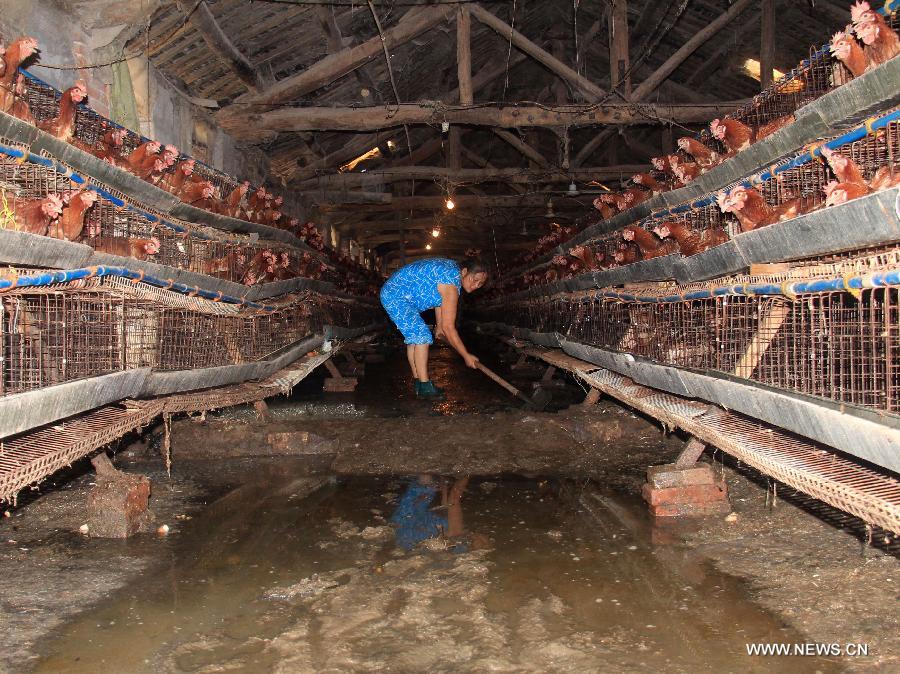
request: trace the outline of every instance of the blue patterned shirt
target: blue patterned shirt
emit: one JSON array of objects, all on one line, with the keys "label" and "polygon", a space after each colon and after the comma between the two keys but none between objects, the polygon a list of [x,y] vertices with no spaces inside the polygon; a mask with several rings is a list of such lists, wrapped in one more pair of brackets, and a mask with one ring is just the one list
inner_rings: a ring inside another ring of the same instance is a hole
[{"label": "blue patterned shirt", "polygon": [[438,284],[448,284],[456,286],[457,290],[461,291],[461,270],[454,260],[443,258],[428,258],[414,262],[399,269],[388,279],[381,292],[393,298],[402,298],[408,301],[420,312],[440,306],[443,302],[438,289]]}]

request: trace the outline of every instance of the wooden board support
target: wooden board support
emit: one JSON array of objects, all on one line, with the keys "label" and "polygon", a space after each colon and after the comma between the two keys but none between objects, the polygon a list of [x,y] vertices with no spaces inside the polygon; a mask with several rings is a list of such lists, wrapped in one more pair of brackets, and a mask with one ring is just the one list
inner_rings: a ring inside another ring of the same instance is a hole
[{"label": "wooden board support", "polygon": [[685,445],[675,462],[675,466],[679,468],[686,468],[695,464],[706,448],[706,444],[692,436]]},{"label": "wooden board support", "polygon": [[757,330],[746,351],[737,364],[734,371],[735,377],[750,378],[767,350],[777,336],[778,332],[791,309],[791,303],[777,298],[772,303],[768,311],[761,316]]},{"label": "wooden board support", "polygon": [[355,377],[344,377],[330,358],[323,363],[331,376],[325,379],[323,383],[323,390],[326,392],[354,392],[359,380]]}]

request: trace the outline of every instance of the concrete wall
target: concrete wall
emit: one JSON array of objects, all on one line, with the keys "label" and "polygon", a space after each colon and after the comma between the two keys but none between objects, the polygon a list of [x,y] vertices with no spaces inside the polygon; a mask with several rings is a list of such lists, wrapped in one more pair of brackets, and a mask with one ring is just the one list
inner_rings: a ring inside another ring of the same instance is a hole
[{"label": "concrete wall", "polygon": [[[27,69],[41,79],[63,91],[79,79],[84,79],[88,86],[88,104],[99,113],[160,142],[173,144],[189,155],[205,148],[205,156],[198,158],[218,169],[257,185],[265,180],[268,168],[266,158],[256,150],[243,151],[237,147],[235,141],[216,126],[208,112],[192,104],[182,95],[154,68],[142,57],[130,59],[127,68],[118,71],[130,78],[134,96],[121,96],[114,85],[113,69],[109,67],[70,69],[51,69],[40,65],[82,66],[107,62],[121,55],[121,50],[111,51],[108,46],[120,31],[127,28],[130,21],[139,26],[145,19],[140,13],[152,10],[153,0],[108,2],[104,0],[1,0],[0,5],[0,31],[5,45],[26,34],[37,39],[41,50],[39,59]],[[131,115],[109,113],[123,108],[131,111]],[[116,95],[129,100],[115,100]]]},{"label": "concrete wall", "polygon": [[[55,4],[44,0],[4,0],[0,5],[0,28],[5,46],[20,36],[32,36],[38,40],[41,53],[37,62],[52,65],[83,65],[91,62],[91,36],[74,17]],[[109,110],[109,94],[112,81],[112,74],[109,68],[82,70],[57,69],[32,65],[28,68],[33,74],[62,91],[73,85],[76,80],[83,79],[87,84],[91,104],[100,114],[107,115]]]}]

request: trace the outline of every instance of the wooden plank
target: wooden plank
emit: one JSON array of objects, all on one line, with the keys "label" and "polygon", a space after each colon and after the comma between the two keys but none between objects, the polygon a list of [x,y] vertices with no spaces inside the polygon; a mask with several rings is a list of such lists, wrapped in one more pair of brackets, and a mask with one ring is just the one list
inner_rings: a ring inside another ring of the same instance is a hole
[{"label": "wooden plank", "polygon": [[503,39],[511,41],[513,45],[539,62],[556,74],[572,84],[577,89],[590,101],[598,101],[606,95],[605,90],[581,75],[527,38],[503,21],[477,4],[473,2],[469,7],[470,13],[480,22],[498,33]]}]

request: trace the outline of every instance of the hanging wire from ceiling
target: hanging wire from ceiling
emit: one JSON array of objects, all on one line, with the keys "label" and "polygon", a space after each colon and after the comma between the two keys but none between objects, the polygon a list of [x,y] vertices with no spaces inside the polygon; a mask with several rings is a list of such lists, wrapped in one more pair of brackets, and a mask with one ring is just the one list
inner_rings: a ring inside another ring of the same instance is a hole
[{"label": "hanging wire from ceiling", "polygon": [[510,32],[508,45],[508,49],[504,79],[503,93],[500,99],[505,102],[509,81],[510,64],[511,60],[512,40],[513,32],[515,29],[515,23],[517,4],[517,0],[513,0],[510,25]]},{"label": "hanging wire from ceiling", "polygon": [[[398,110],[401,103],[399,94],[390,60],[390,55],[387,46],[383,30],[372,0],[366,0],[378,31],[382,46],[387,70]],[[412,156],[412,146],[409,132],[408,125],[404,125],[404,129],[406,137],[408,154]],[[390,109],[387,105],[386,107],[390,114]]]}]

